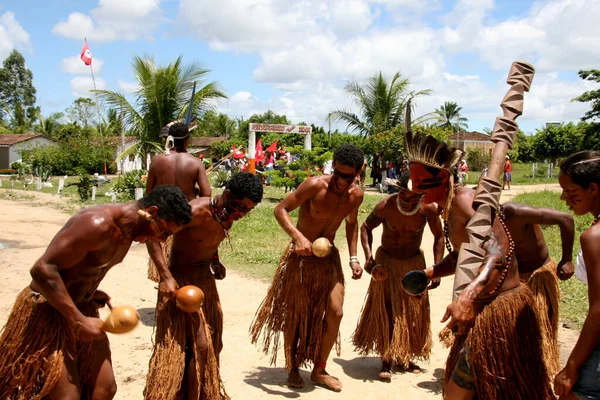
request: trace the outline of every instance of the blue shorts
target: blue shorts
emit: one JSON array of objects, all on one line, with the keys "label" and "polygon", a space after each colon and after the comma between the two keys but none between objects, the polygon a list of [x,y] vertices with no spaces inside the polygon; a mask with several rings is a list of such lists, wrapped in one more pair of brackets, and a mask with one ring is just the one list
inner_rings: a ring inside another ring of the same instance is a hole
[{"label": "blue shorts", "polygon": [[572,389],[572,393],[576,395],[580,399],[585,400],[596,399],[600,399],[600,345],[598,345],[583,366],[579,372],[579,378]]},{"label": "blue shorts", "polygon": [[510,172],[505,172],[504,175],[503,180],[507,182],[511,182],[512,180],[512,173]]}]

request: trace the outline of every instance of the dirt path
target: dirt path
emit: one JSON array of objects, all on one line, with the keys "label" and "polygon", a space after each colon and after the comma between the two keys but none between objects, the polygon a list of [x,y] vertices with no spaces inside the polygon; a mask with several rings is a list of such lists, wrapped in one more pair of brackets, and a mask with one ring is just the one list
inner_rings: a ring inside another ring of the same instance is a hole
[{"label": "dirt path", "polygon": [[[418,363],[425,371],[419,374],[395,373],[391,383],[380,382],[377,377],[380,365],[377,357],[361,357],[353,351],[349,339],[357,322],[369,281],[367,275],[357,282],[350,279],[347,251],[342,251],[342,263],[347,280],[344,316],[341,327],[342,353],[340,357],[332,353],[327,367],[329,372],[342,380],[344,388],[340,395],[309,383],[303,390],[290,390],[284,384],[286,379],[282,354],[277,361],[277,367],[269,365],[269,357],[259,352],[258,348],[250,344],[248,330],[255,312],[267,291],[269,284],[244,277],[230,270],[226,279],[218,284],[225,317],[224,348],[222,355],[222,375],[229,394],[235,399],[271,399],[278,395],[288,398],[321,399],[378,399],[397,398],[400,390],[403,398],[426,399],[441,399],[441,380],[447,351],[435,340],[430,362]],[[114,367],[119,388],[116,399],[141,400],[152,344],[151,339],[156,293],[153,283],[145,279],[147,254],[145,246],[134,245],[122,264],[110,271],[100,287],[112,296],[114,304],[130,304],[141,310],[142,322],[136,330],[127,335],[110,335]],[[39,200],[36,206],[27,205],[28,201],[16,201],[0,200],[0,242],[10,242],[17,247],[0,250],[0,320],[0,324],[4,324],[17,293],[30,282],[29,269],[43,252],[53,236],[70,216],[54,208],[42,206]],[[439,321],[451,299],[452,279],[444,279],[441,286],[430,294],[434,338],[443,325]],[[423,246],[428,264],[432,262],[432,235],[426,231]],[[564,346],[566,350],[573,344],[576,332],[561,330],[561,336],[570,346]],[[379,243],[380,230],[374,234],[376,244]],[[302,371],[303,377],[309,381],[309,371]],[[362,261],[362,250],[358,256]]]}]

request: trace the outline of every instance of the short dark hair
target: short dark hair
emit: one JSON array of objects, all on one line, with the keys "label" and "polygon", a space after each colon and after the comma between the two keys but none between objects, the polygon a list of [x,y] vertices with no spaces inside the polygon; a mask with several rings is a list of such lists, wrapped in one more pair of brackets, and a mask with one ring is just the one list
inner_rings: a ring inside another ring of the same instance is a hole
[{"label": "short dark hair", "polygon": [[182,122],[175,122],[169,129],[169,135],[173,137],[175,147],[180,147],[184,145],[185,139],[189,136],[189,132],[188,125]]},{"label": "short dark hair", "polygon": [[570,176],[573,182],[586,190],[592,182],[600,186],[600,151],[581,151],[570,156],[561,162],[560,167],[561,172]]},{"label": "short dark hair", "polygon": [[172,185],[157,185],[150,193],[138,200],[138,205],[142,208],[147,208],[155,205],[158,209],[157,213],[158,217],[168,222],[172,222],[182,226],[189,224],[192,218],[191,208],[184,193],[179,187]]},{"label": "short dark hair", "polygon": [[248,197],[253,203],[260,203],[263,196],[263,188],[262,181],[256,176],[249,172],[241,172],[233,175],[225,187],[230,191],[232,199],[241,200]]},{"label": "short dark hair", "polygon": [[364,153],[357,146],[350,144],[344,144],[336,149],[334,153],[333,159],[336,163],[350,166],[354,167],[356,171],[360,171],[363,165],[364,161]]}]

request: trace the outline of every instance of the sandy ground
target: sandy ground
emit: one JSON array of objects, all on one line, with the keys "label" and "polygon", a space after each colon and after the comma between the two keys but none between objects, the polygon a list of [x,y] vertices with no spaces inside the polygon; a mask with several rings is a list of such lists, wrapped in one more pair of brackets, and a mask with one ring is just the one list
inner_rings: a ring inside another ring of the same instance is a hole
[{"label": "sandy ground", "polygon": [[[347,286],[343,320],[341,328],[342,356],[331,354],[327,370],[342,380],[344,387],[340,395],[314,385],[309,380],[310,371],[305,370],[301,373],[308,382],[303,390],[290,390],[285,386],[286,374],[282,368],[284,364],[281,352],[276,366],[269,365],[269,357],[262,354],[249,341],[248,330],[255,312],[267,291],[268,283],[246,278],[230,270],[226,279],[218,284],[225,317],[224,348],[222,355],[222,374],[228,393],[235,399],[269,399],[279,395],[286,398],[323,399],[343,398],[386,399],[401,393],[403,398],[426,399],[441,398],[441,382],[447,351],[435,340],[430,361],[418,363],[424,370],[420,374],[396,373],[390,383],[382,382],[376,377],[380,366],[378,357],[362,357],[352,350],[350,339],[358,318],[369,282],[368,275],[357,281],[351,280],[346,267]],[[110,335],[114,368],[119,388],[115,399],[141,400],[152,344],[153,322],[156,293],[153,283],[146,279],[147,252],[144,245],[134,245],[122,264],[113,268],[99,287],[112,295],[113,304],[132,305],[139,309],[143,321],[134,331],[125,335]],[[0,199],[0,242],[11,243],[14,247],[0,251],[0,324],[4,325],[17,293],[30,282],[29,270],[55,234],[70,216],[48,205],[52,202],[62,202],[56,196],[40,194],[35,200],[8,201]],[[439,321],[451,299],[452,279],[444,279],[441,286],[430,294],[434,338],[443,326]],[[577,339],[577,332],[561,329],[563,359]],[[426,230],[423,245],[428,263],[432,262],[432,235]],[[520,186],[505,194],[512,195],[524,190],[557,189],[557,184],[531,187]],[[342,251],[342,265],[347,266],[348,258],[347,251]],[[375,243],[379,242],[379,230],[375,235]]]}]

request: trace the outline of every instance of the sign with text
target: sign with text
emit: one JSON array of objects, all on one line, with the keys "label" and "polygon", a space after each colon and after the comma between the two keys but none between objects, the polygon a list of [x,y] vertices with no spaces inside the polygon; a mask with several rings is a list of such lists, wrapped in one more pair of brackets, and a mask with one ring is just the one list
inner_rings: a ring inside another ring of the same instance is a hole
[{"label": "sign with text", "polygon": [[260,132],[273,132],[288,133],[311,134],[312,132],[312,127],[310,126],[291,125],[279,124],[249,123],[249,131]]}]

